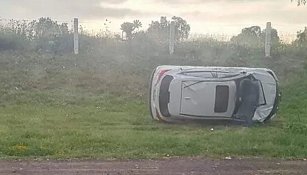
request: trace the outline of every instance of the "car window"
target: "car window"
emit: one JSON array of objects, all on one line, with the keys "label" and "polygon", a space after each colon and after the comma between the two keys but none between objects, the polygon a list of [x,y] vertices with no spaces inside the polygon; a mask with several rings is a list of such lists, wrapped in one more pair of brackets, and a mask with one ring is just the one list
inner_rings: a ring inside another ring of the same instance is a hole
[{"label": "car window", "polygon": [[259,86],[259,100],[258,105],[262,106],[260,105],[266,105],[266,101],[264,93],[263,86],[261,82],[262,81],[257,81]]},{"label": "car window", "polygon": [[218,113],[222,113],[227,112],[229,97],[229,86],[222,85],[218,85],[217,87],[216,85],[215,103],[214,112]]}]

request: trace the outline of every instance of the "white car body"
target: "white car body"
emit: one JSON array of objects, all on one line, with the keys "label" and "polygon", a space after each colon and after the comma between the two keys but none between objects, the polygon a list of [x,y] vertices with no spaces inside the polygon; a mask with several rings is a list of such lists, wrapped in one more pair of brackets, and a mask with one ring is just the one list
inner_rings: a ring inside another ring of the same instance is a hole
[{"label": "white car body", "polygon": [[159,66],[153,72],[150,83],[150,96],[149,101],[151,114],[153,119],[161,121],[172,121],[179,118],[202,119],[220,119],[247,120],[263,122],[274,117],[277,111],[280,94],[278,88],[278,81],[276,75],[272,70],[264,68],[227,67],[206,67],[184,66]]}]

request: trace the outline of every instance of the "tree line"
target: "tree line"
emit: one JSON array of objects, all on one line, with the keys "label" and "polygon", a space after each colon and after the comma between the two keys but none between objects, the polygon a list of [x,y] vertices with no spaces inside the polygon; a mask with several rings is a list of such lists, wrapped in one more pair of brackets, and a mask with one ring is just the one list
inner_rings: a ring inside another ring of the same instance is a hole
[{"label": "tree line", "polygon": [[[72,52],[73,48],[73,31],[69,28],[67,23],[60,23],[50,18],[42,18],[29,22],[23,21],[11,20],[7,25],[0,25],[0,50],[7,50],[28,49],[45,52],[61,53]],[[175,38],[177,43],[182,42],[189,38],[191,28],[189,23],[183,18],[175,16],[170,19],[162,15],[159,20],[152,21],[147,30],[139,30],[142,26],[141,21],[137,20],[122,23],[120,27],[122,31],[122,35],[115,35],[107,36],[109,39],[120,42],[124,42],[136,40],[146,40],[155,43],[155,46],[167,46],[169,39],[169,32],[171,21],[173,21],[175,25]],[[241,33],[236,36],[233,36],[230,41],[231,43],[248,47],[260,47],[264,44],[265,36],[265,29],[263,30],[258,26],[252,26],[242,29]],[[297,32],[297,39],[291,44],[301,47],[307,47],[307,27],[305,29]],[[95,36],[89,35],[81,30],[80,38],[82,43],[84,41],[88,44],[94,43],[93,39],[103,39],[104,36],[99,35]],[[277,29],[272,29],[272,41],[273,45],[277,45],[281,43]]]}]

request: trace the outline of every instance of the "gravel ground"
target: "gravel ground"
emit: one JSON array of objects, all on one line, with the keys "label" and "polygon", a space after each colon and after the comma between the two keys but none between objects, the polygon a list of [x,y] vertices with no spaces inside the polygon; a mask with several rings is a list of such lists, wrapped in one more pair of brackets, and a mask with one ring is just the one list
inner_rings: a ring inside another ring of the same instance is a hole
[{"label": "gravel ground", "polygon": [[116,161],[90,160],[81,160],[59,161],[54,160],[48,161],[36,161],[30,160],[24,161],[6,161],[4,160],[0,161],[0,175],[53,175],[57,174],[68,175],[82,174],[117,175],[134,174],[145,175],[150,174],[181,175],[215,174],[222,175],[244,175],[249,174],[253,175],[268,174],[307,174],[307,161],[301,160],[290,161],[288,160],[279,160],[275,159],[271,160],[251,158],[247,159],[234,159],[227,157],[224,159],[190,158],[173,158],[157,160],[138,160]]}]

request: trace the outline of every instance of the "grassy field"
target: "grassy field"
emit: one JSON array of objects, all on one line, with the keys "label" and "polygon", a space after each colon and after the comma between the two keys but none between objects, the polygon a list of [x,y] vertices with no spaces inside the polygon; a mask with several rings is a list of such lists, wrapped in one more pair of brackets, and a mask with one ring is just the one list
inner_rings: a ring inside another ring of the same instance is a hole
[{"label": "grassy field", "polygon": [[154,158],[173,156],[256,156],[290,158],[307,158],[307,90],[306,71],[283,87],[283,97],[279,114],[272,122],[248,128],[226,124],[197,124],[193,123],[183,124],[163,124],[152,121],[149,116],[146,104],[143,99],[102,94],[98,95],[83,91],[67,90],[23,91],[15,89],[10,91],[2,91],[0,109],[0,159],[39,157],[44,158],[54,158],[58,159],[67,158]]},{"label": "grassy field", "polygon": [[[230,43],[219,42],[214,40],[201,39],[181,43],[173,56],[169,56],[166,48],[149,45],[145,45],[143,41],[134,41],[127,43],[112,40],[104,45],[95,44],[92,40],[90,50],[81,50],[79,55],[49,53],[31,50],[0,51],[0,159],[25,158],[53,158],[57,159],[68,158],[158,158],[172,156],[256,156],[287,158],[307,158],[307,94],[306,90],[307,84],[307,57],[306,49],[293,46],[281,44],[273,49],[272,58],[263,58],[263,48],[250,48]],[[280,79],[283,92],[283,98],[278,115],[272,122],[248,128],[228,123],[207,123],[163,124],[152,121],[149,115],[146,95],[149,76],[154,67],[162,64],[185,65],[196,65],[266,67],[273,69]]]},{"label": "grassy field", "polygon": [[[51,19],[42,17],[36,25],[13,21],[7,26],[0,25],[0,159],[29,158],[53,158],[57,159],[68,158],[158,158],[172,156],[254,156],[289,158],[307,158],[307,47],[306,30],[292,44],[274,41],[270,58],[264,57],[264,41],[256,30],[238,34],[241,40],[219,41],[215,38],[202,37],[176,41],[174,55],[168,55],[168,39],[161,32],[139,31],[127,42],[111,34],[92,36],[81,31],[80,38],[80,53],[73,56],[73,34],[63,25],[53,21],[53,27],[56,31],[50,30]],[[261,124],[248,128],[228,123],[216,123],[210,122],[175,124],[165,124],[154,122],[149,116],[147,101],[147,88],[149,77],[153,69],[159,65],[235,66],[256,67],[264,67],[272,69],[280,79],[283,95],[278,116],[269,123]]]}]

